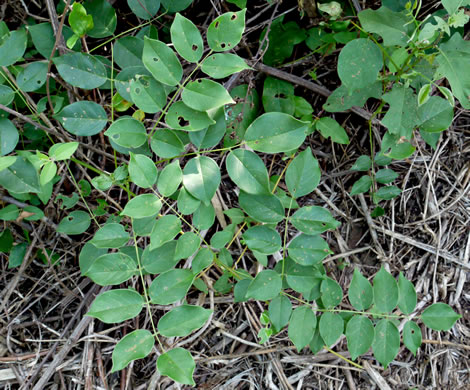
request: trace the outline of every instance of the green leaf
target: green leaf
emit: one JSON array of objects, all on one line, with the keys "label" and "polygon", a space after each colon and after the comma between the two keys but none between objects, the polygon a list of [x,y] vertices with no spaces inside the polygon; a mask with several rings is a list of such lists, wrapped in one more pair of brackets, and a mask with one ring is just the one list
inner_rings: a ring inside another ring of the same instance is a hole
[{"label": "green leaf", "polygon": [[245,132],[245,140],[248,146],[257,151],[271,154],[285,152],[293,150],[299,147],[305,139],[310,123],[297,120],[290,115],[278,112],[270,112],[262,115],[252,122]]},{"label": "green leaf", "polygon": [[183,154],[185,149],[183,143],[175,133],[174,131],[166,129],[160,129],[156,130],[152,137],[151,142],[151,148],[154,153],[161,158],[172,158],[179,155]]},{"label": "green leaf", "polygon": [[411,353],[415,356],[417,349],[421,346],[422,342],[422,335],[420,327],[413,321],[409,321],[405,323],[403,330],[403,343]]},{"label": "green leaf", "polygon": [[350,195],[355,195],[367,192],[371,188],[372,184],[372,180],[370,176],[366,175],[364,175],[354,183],[350,193]]},{"label": "green leaf", "polygon": [[177,242],[174,240],[172,240],[155,249],[151,250],[149,245],[146,247],[143,253],[142,258],[142,265],[146,272],[153,274],[157,274],[165,272],[173,268],[177,264],[178,260],[175,255],[176,251]]},{"label": "green leaf", "polygon": [[139,329],[131,332],[122,338],[116,345],[113,351],[112,358],[113,365],[111,372],[115,372],[123,369],[132,361],[143,358],[150,354],[155,342],[155,340],[151,332],[143,329]]},{"label": "green leaf", "polygon": [[193,215],[193,224],[197,229],[202,230],[207,230],[214,224],[215,218],[215,210],[211,203],[205,204],[201,203]]},{"label": "green leaf", "polygon": [[182,66],[173,50],[164,43],[158,40],[151,39],[147,37],[144,37],[144,47],[142,59],[145,67],[147,68],[156,80],[166,85],[175,86],[180,82],[183,72]]},{"label": "green leaf", "polygon": [[[12,152],[15,148],[19,140],[19,135],[18,131],[13,123],[9,120],[5,118],[0,118],[0,156],[4,156]],[[7,163],[4,169],[8,168]]]},{"label": "green leaf", "polygon": [[167,97],[164,87],[151,76],[141,75],[137,75],[130,83],[130,93],[132,100],[136,105],[140,109],[146,113],[156,113],[162,110],[166,103]]},{"label": "green leaf", "polygon": [[263,161],[257,154],[245,149],[237,149],[230,152],[226,159],[226,165],[227,171],[230,177],[240,189],[249,194],[265,194],[270,193],[268,173]]},{"label": "green leaf", "polygon": [[419,122],[418,125],[421,130],[429,132],[440,132],[449,128],[454,118],[454,114],[453,107],[449,101],[437,96],[432,96],[422,105],[418,109]]},{"label": "green leaf", "polygon": [[80,210],[77,210],[72,212],[67,216],[63,218],[57,227],[57,231],[64,234],[71,235],[76,235],[84,233],[87,230],[91,223],[90,217],[88,213]]},{"label": "green leaf", "polygon": [[435,303],[424,310],[421,316],[423,323],[428,327],[434,330],[441,331],[446,331],[450,330],[457,320],[462,316],[454,312],[450,306],[444,303]]},{"label": "green leaf", "polygon": [[196,131],[204,129],[211,125],[215,124],[216,122],[210,118],[207,113],[195,110],[189,107],[182,101],[175,102],[177,103],[172,104],[166,115],[166,123],[172,128],[180,130],[191,131]]},{"label": "green leaf", "polygon": [[267,301],[272,299],[276,297],[280,293],[282,286],[282,280],[279,274],[272,270],[263,270],[252,280],[247,290],[246,297],[251,298],[262,301]]},{"label": "green leaf", "polygon": [[193,379],[193,375],[195,368],[195,363],[190,353],[186,350],[182,348],[175,348],[160,355],[157,360],[157,368],[160,373],[169,377],[179,383],[194,386],[196,385]]},{"label": "green leaf", "polygon": [[369,281],[355,268],[353,276],[348,292],[349,300],[352,306],[359,311],[364,311],[370,308],[373,302],[373,290],[371,285]]},{"label": "green leaf", "polygon": [[107,116],[105,111],[101,105],[91,101],[83,101],[79,102],[73,103],[63,108],[62,111],[54,116],[64,127],[68,131],[73,134],[79,136],[91,136],[100,133],[107,123]]},{"label": "green leaf", "polygon": [[164,215],[158,219],[154,226],[150,236],[150,249],[152,250],[161,246],[165,243],[172,240],[178,234],[179,234],[182,228],[181,221],[176,215]]},{"label": "green leaf", "polygon": [[33,192],[37,193],[41,191],[38,174],[34,166],[24,157],[18,156],[13,164],[0,171],[0,186],[2,186],[9,191],[17,194]]},{"label": "green leaf", "polygon": [[[416,148],[409,142],[405,141],[401,136],[386,132],[382,138],[381,149],[380,155],[394,159],[401,160],[407,158],[413,154]],[[377,161],[377,155],[376,160],[377,165],[386,165],[390,163],[390,160],[380,164]]]},{"label": "green leaf", "polygon": [[47,63],[41,62],[33,62],[21,70],[16,79],[18,86],[22,91],[27,92],[32,92],[37,90],[45,84],[47,76]]},{"label": "green leaf", "polygon": [[301,208],[293,214],[290,220],[293,225],[300,231],[309,235],[316,235],[324,232],[328,230],[333,230],[339,227],[340,223],[333,218],[329,210],[323,207],[317,206],[307,206]]},{"label": "green leaf", "polygon": [[210,56],[206,58],[202,64],[201,69],[202,71],[211,77],[217,79],[224,78],[247,69],[251,69],[242,58],[235,54],[227,53],[218,53]]},{"label": "green leaf", "polygon": [[87,11],[93,18],[94,27],[87,33],[89,37],[96,38],[104,38],[113,35],[116,28],[117,22],[116,12],[109,2],[105,0],[92,0],[94,1],[85,2],[84,5]]},{"label": "green leaf", "polygon": [[417,301],[417,297],[415,289],[412,283],[404,277],[402,272],[400,272],[398,281],[399,297],[398,306],[402,313],[407,315],[413,312],[416,306]]},{"label": "green leaf", "polygon": [[266,223],[277,223],[284,219],[284,209],[279,199],[273,195],[258,195],[248,194],[240,190],[239,197],[239,205],[248,215],[256,220],[256,221]]},{"label": "green leaf", "polygon": [[52,180],[57,172],[57,166],[54,161],[49,161],[44,164],[44,165],[41,170],[41,173],[39,177],[39,183],[43,186],[44,186]]},{"label": "green leaf", "polygon": [[398,187],[394,186],[388,186],[386,187],[382,187],[375,193],[375,197],[378,199],[389,200],[394,198],[401,194],[401,191]]},{"label": "green leaf", "polygon": [[193,22],[177,12],[170,29],[171,36],[171,40],[177,52],[186,60],[193,63],[198,62],[201,58],[203,53],[204,45],[200,32]]},{"label": "green leaf", "polygon": [[176,160],[166,166],[160,173],[157,186],[160,193],[164,196],[169,196],[176,192],[181,183],[183,178],[183,174],[179,164],[179,160]]},{"label": "green leaf", "polygon": [[148,157],[144,155],[138,154],[133,154],[131,151],[130,156],[130,160],[128,168],[130,177],[133,182],[140,187],[145,188],[150,188],[154,185],[157,180],[158,172],[156,167],[153,161]]},{"label": "green leaf", "polygon": [[386,114],[382,120],[383,125],[385,125],[392,134],[409,139],[411,138],[412,131],[417,122],[417,101],[416,96],[411,89],[401,85],[395,84],[391,92],[387,93],[382,97],[384,101],[390,104],[390,107]]},{"label": "green leaf", "polygon": [[125,230],[124,226],[118,223],[107,223],[96,232],[93,238],[90,242],[97,248],[118,248],[124,245],[128,242],[130,238],[129,233]]},{"label": "green leaf", "polygon": [[386,184],[390,183],[396,179],[400,175],[391,169],[381,169],[376,172],[375,177],[376,181],[379,183]]},{"label": "green leaf", "polygon": [[319,119],[316,123],[316,127],[320,132],[324,138],[330,138],[333,142],[341,144],[349,144],[349,138],[346,132],[342,126],[338,122],[332,118],[328,117],[324,117]]},{"label": "green leaf", "polygon": [[333,345],[342,334],[344,329],[344,322],[341,316],[338,314],[330,312],[326,312],[321,315],[319,323],[319,328],[320,334],[325,343],[325,345],[329,347],[329,346]]},{"label": "green leaf", "polygon": [[[7,221],[12,221],[17,219],[19,215],[19,209],[16,205],[10,204],[0,209],[0,220]],[[5,230],[1,233],[5,232]]]},{"label": "green leaf", "polygon": [[201,205],[201,201],[195,198],[191,195],[190,195],[188,191],[183,187],[179,191],[177,203],[178,209],[179,212],[184,215],[189,215],[196,211],[200,206]]},{"label": "green leaf", "polygon": [[196,79],[198,80],[188,82],[185,87],[182,93],[182,101],[189,107],[198,111],[206,111],[226,105],[235,103],[225,88],[220,84],[208,79]]},{"label": "green leaf", "polygon": [[304,266],[317,264],[323,260],[328,254],[332,253],[329,249],[327,242],[318,235],[313,236],[304,234],[300,234],[289,243],[288,250],[289,256],[297,263]]},{"label": "green leaf", "polygon": [[286,114],[293,115],[295,111],[295,106],[294,85],[286,81],[269,76],[264,81],[262,101],[265,112],[281,112]]},{"label": "green leaf", "polygon": [[126,117],[113,122],[106,132],[104,134],[106,135],[113,141],[120,146],[127,148],[136,148],[144,144],[147,140],[147,136],[145,128],[143,124],[139,121],[133,118]]},{"label": "green leaf", "polygon": [[321,173],[318,162],[314,157],[311,151],[310,146],[307,149],[297,155],[287,167],[285,179],[287,187],[292,196],[296,198],[309,194],[318,186],[321,177]]},{"label": "green leaf", "polygon": [[250,228],[245,231],[242,236],[248,248],[254,251],[267,255],[272,254],[280,250],[282,243],[280,235],[277,231],[264,225],[258,225]]},{"label": "green leaf", "polygon": [[161,274],[153,281],[149,288],[149,296],[153,304],[157,304],[168,305],[183,299],[193,282],[194,276],[190,270],[186,269],[172,269]]},{"label": "green leaf", "polygon": [[157,214],[160,210],[162,206],[162,203],[158,197],[153,194],[143,194],[135,197],[128,202],[123,210],[120,215],[125,215],[134,218],[144,218],[153,216]]},{"label": "green leaf", "polygon": [[386,7],[383,6],[377,10],[367,9],[358,14],[359,19],[364,30],[371,33],[375,33],[379,35],[383,38],[383,44],[386,46],[406,46],[410,38],[409,36],[413,29],[412,28],[410,19],[401,12],[394,12]]},{"label": "green leaf", "polygon": [[212,159],[206,156],[197,156],[188,161],[183,171],[183,184],[186,189],[191,195],[205,203],[209,203],[214,195],[220,183],[221,179],[220,170],[216,162]]},{"label": "green leaf", "polygon": [[309,306],[304,305],[296,308],[292,313],[289,324],[288,331],[288,336],[295,346],[299,352],[312,340],[317,323],[317,320],[315,314]]},{"label": "green leaf", "polygon": [[[321,284],[320,290],[322,295],[321,297],[323,305],[327,308],[332,308],[340,304],[343,296],[342,288],[336,281],[328,277],[326,277]],[[326,341],[325,336],[324,338],[322,334],[323,339]]]},{"label": "green leaf", "polygon": [[470,109],[470,76],[467,71],[470,58],[470,43],[462,38],[463,37],[456,31],[448,41],[439,45],[439,51],[440,53],[436,58],[439,65],[438,71],[447,78],[451,86],[452,92],[459,101],[463,108]]},{"label": "green leaf", "polygon": [[323,106],[324,109],[329,112],[342,112],[348,110],[354,106],[361,107],[366,103],[369,98],[374,98],[379,99],[382,95],[382,83],[378,79],[377,81],[362,88],[354,89],[351,94],[346,86],[342,85],[333,91]]},{"label": "green leaf", "polygon": [[134,290],[126,289],[116,289],[99,294],[95,299],[86,315],[100,319],[103,323],[115,323],[124,321],[136,317],[142,309],[144,305],[144,300],[142,296]]},{"label": "green leaf", "polygon": [[9,87],[4,85],[0,85],[0,104],[7,106],[12,102],[15,96],[15,92]]},{"label": "green leaf", "polygon": [[[319,351],[323,349],[325,343],[321,337],[319,330],[319,327],[317,327],[314,332],[313,338],[312,339],[309,343],[309,347],[312,353],[315,354],[319,352]],[[319,317],[317,317],[317,323],[320,321]]]},{"label": "green leaf", "polygon": [[113,57],[114,62],[122,69],[125,70],[131,67],[143,67],[142,56],[143,55],[144,43],[143,39],[138,38],[133,36],[126,36],[117,40],[114,46]]},{"label": "green leaf", "polygon": [[107,249],[99,249],[89,242],[87,242],[82,248],[79,254],[79,264],[82,275],[85,275],[88,270],[93,263],[101,256],[107,253]]},{"label": "green leaf", "polygon": [[8,259],[8,269],[21,266],[23,262],[28,248],[28,244],[26,243],[21,243],[16,245],[11,248],[10,255]]},{"label": "green leaf", "polygon": [[371,321],[368,317],[360,315],[354,315],[347,323],[345,336],[346,334],[348,350],[351,355],[351,359],[354,360],[359,356],[367,352],[371,346],[374,340],[375,335],[375,331],[373,325]]},{"label": "green leaf", "polygon": [[211,117],[216,123],[204,129],[200,130],[196,132],[189,132],[189,140],[199,149],[212,148],[217,145],[224,136],[226,132],[226,121],[225,116],[224,107],[220,107],[217,109],[211,111]]},{"label": "green leaf", "polygon": [[192,232],[187,232],[182,235],[178,239],[176,248],[175,257],[177,259],[185,259],[189,257],[195,253],[200,247],[201,239],[196,233]]},{"label": "green leaf", "polygon": [[160,6],[160,0],[126,0],[133,13],[138,17],[145,20],[149,20],[153,18],[159,10]]},{"label": "green leaf", "polygon": [[245,83],[234,88],[231,92],[231,96],[238,102],[225,108],[227,135],[226,139],[228,144],[233,145],[242,140],[249,125],[255,120],[258,115],[259,107],[259,96],[255,89],[250,87]]},{"label": "green leaf", "polygon": [[322,280],[321,278],[322,276],[320,272],[317,268],[310,266],[302,266],[296,263],[289,258],[288,258],[287,262],[286,279],[287,283],[293,290],[301,293],[305,295],[309,295],[313,289],[318,290],[318,297],[320,297],[320,285]]},{"label": "green leaf", "polygon": [[60,75],[65,81],[73,86],[85,89],[92,89],[97,88],[104,84],[107,80],[107,74],[104,65],[97,58],[85,53],[69,53],[53,59],[53,61]]},{"label": "green leaf", "polygon": [[379,312],[386,313],[392,312],[397,305],[399,297],[399,292],[397,283],[393,276],[382,267],[381,267],[380,271],[375,275],[373,282],[374,303],[376,308]]},{"label": "green leaf", "polygon": [[166,337],[184,337],[203,326],[211,316],[212,310],[205,309],[199,306],[187,305],[183,305],[175,308],[168,312],[162,317],[159,319],[157,327],[159,332]]},{"label": "green leaf", "polygon": [[214,258],[214,254],[207,248],[202,248],[196,255],[192,263],[192,269],[195,275],[196,274],[197,274],[212,264]]},{"label": "green leaf", "polygon": [[[26,49],[27,43],[27,35],[24,29],[20,29],[15,31],[9,32],[6,26],[5,22],[2,21],[2,26],[0,26],[0,66],[9,66],[15,63],[21,59]],[[7,30],[3,32],[1,27],[3,27]]]},{"label": "green leaf", "polygon": [[207,30],[207,41],[210,48],[214,51],[219,52],[233,49],[240,41],[245,28],[245,19],[246,9],[236,12],[228,12],[221,15],[212,21]]},{"label": "green leaf", "polygon": [[[70,26],[75,34],[80,38],[84,36],[88,31],[93,29],[94,25],[92,16],[87,14],[85,7],[79,3],[75,2],[72,6],[72,10],[69,14],[68,20]],[[73,43],[70,47],[74,47]]]},{"label": "green leaf", "polygon": [[377,79],[379,73],[383,66],[383,61],[382,54],[378,46],[371,41],[363,38],[359,38],[349,42],[341,51],[338,58],[338,74],[342,82],[346,87],[350,93],[357,89],[366,87],[374,83]]},{"label": "green leaf", "polygon": [[452,15],[457,12],[459,8],[470,5],[470,1],[468,0],[442,0],[441,2],[444,7],[449,15]]},{"label": "green leaf", "polygon": [[102,286],[113,285],[118,285],[128,280],[137,273],[136,264],[132,258],[122,253],[118,252],[114,253],[105,254],[97,258],[89,267],[83,275],[87,276],[97,284]]},{"label": "green leaf", "polygon": [[398,329],[390,320],[382,319],[377,324],[375,330],[375,335],[372,347],[375,358],[387,369],[389,363],[395,358],[398,352],[400,344],[400,337]]},{"label": "green leaf", "polygon": [[292,305],[289,299],[286,296],[280,295],[271,300],[269,307],[269,317],[271,322],[279,332],[288,322],[291,315],[292,309]]}]

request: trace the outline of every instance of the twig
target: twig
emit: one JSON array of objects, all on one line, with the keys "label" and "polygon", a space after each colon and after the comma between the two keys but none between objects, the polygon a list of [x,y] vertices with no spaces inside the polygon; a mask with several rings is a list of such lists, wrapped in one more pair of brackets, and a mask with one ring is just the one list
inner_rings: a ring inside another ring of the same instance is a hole
[{"label": "twig", "polygon": [[377,385],[381,390],[392,390],[385,380],[377,371],[373,369],[367,361],[363,361],[363,365],[367,372],[369,376]]}]

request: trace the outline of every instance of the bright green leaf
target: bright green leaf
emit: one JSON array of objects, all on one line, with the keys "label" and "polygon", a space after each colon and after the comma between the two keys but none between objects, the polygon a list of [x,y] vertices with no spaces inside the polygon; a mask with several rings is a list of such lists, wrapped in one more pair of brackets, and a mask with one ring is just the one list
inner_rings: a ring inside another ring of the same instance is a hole
[{"label": "bright green leaf", "polygon": [[140,187],[145,188],[150,188],[154,185],[157,180],[158,172],[156,167],[153,161],[148,157],[140,154],[136,154],[130,153],[130,160],[128,168],[130,177],[133,182]]},{"label": "bright green leaf", "polygon": [[407,315],[412,313],[416,307],[417,299],[417,295],[414,287],[412,283],[404,277],[402,272],[400,272],[398,281],[399,297],[398,306],[402,313]]},{"label": "bright green leaf", "polygon": [[198,131],[207,128],[207,127],[216,123],[213,119],[211,119],[207,113],[195,110],[189,107],[182,101],[172,104],[166,115],[166,123],[173,129],[189,131]]},{"label": "bright green leaf", "polygon": [[371,188],[372,184],[372,180],[370,176],[366,175],[364,175],[358,180],[354,183],[350,193],[351,195],[355,195],[367,192]]},{"label": "bright green leaf", "polygon": [[188,161],[183,171],[183,184],[186,189],[191,195],[205,203],[209,203],[214,195],[220,183],[221,179],[220,169],[214,160],[206,156],[197,156]]},{"label": "bright green leaf", "polygon": [[181,183],[183,178],[183,174],[179,164],[179,160],[176,160],[166,166],[161,172],[158,179],[157,187],[160,193],[164,196],[169,196],[173,194],[177,190]]},{"label": "bright green leaf", "polygon": [[135,197],[129,201],[126,205],[124,209],[121,213],[121,215],[125,215],[136,219],[150,217],[156,215],[160,210],[162,206],[162,203],[158,197],[153,194],[143,194]]},{"label": "bright green leaf", "polygon": [[113,141],[120,146],[127,148],[136,148],[144,144],[147,140],[147,136],[145,128],[143,124],[139,121],[133,118],[126,117],[113,122],[104,134],[106,135]]},{"label": "bright green leaf", "polygon": [[18,86],[22,91],[27,92],[32,92],[37,90],[45,84],[47,76],[47,63],[43,62],[32,62],[20,71],[16,79]]},{"label": "bright green leaf", "polygon": [[130,93],[132,100],[136,105],[140,109],[146,113],[156,113],[162,110],[166,103],[167,97],[164,87],[152,77],[144,75],[137,75],[130,83]]},{"label": "bright green leaf", "polygon": [[245,149],[235,149],[227,156],[226,163],[227,171],[230,177],[240,189],[250,194],[265,194],[270,193],[269,186],[269,179],[267,170],[262,159],[257,154]]},{"label": "bright green leaf", "polygon": [[0,171],[0,186],[2,186],[9,191],[16,193],[24,193],[35,192],[37,193],[41,191],[38,174],[34,166],[24,157],[18,156],[13,164],[10,165],[6,168]]},{"label": "bright green leaf", "polygon": [[180,219],[175,215],[164,215],[158,219],[154,226],[150,236],[150,249],[152,250],[161,246],[165,243],[172,240],[176,235],[180,233],[182,227]]},{"label": "bright green leaf", "polygon": [[151,274],[157,274],[165,272],[173,268],[177,264],[178,260],[175,255],[176,251],[177,242],[174,240],[167,242],[161,246],[152,250],[147,246],[144,251],[142,257],[142,265],[146,272],[148,272]]},{"label": "bright green leaf", "polygon": [[118,285],[128,280],[137,273],[136,264],[132,258],[122,253],[113,253],[105,254],[99,257],[89,266],[84,275],[87,276],[97,284],[102,286],[113,285]]},{"label": "bright green leaf", "polygon": [[61,112],[55,115],[54,117],[59,120],[66,130],[75,135],[80,136],[90,136],[98,134],[107,125],[107,116],[105,111],[101,105],[91,101],[82,101],[73,103],[63,108]]},{"label": "bright green leaf", "polygon": [[240,41],[245,28],[245,19],[246,9],[236,12],[228,12],[221,15],[212,21],[207,30],[207,41],[211,50],[219,52],[234,49],[235,47]]},{"label": "bright green leaf", "polygon": [[223,78],[227,77],[231,75],[247,69],[251,69],[246,63],[243,59],[235,54],[227,53],[218,53],[210,56],[205,59],[202,65],[201,70],[205,73],[211,77],[216,79]]}]

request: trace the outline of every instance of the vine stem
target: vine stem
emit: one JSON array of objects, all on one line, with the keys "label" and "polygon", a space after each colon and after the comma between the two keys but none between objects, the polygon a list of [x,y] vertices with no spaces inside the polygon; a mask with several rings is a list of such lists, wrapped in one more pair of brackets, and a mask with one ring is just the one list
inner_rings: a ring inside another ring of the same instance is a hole
[{"label": "vine stem", "polygon": [[[166,351],[159,337],[158,336],[158,332],[153,320],[153,316],[151,310],[149,298],[146,286],[142,267],[139,253],[137,244],[136,235],[134,230],[132,230],[134,243],[134,247],[136,252],[136,257],[138,265],[138,268],[143,290],[147,312],[149,316],[154,336],[164,354]],[[134,218],[131,218],[132,223]]]},{"label": "vine stem", "polygon": [[341,355],[336,352],[325,345],[324,348],[325,349],[329,352],[341,359],[356,367],[360,369],[364,369],[364,367]]}]

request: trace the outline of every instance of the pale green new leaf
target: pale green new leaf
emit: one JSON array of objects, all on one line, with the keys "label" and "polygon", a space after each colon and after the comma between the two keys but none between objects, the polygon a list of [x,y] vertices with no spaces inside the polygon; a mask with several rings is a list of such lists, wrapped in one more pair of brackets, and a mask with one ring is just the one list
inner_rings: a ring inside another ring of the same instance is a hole
[{"label": "pale green new leaf", "polygon": [[194,276],[190,270],[186,269],[172,269],[161,274],[153,281],[149,288],[149,296],[152,302],[152,303],[166,305],[174,303],[184,298],[186,294],[193,282]]},{"label": "pale green new leaf", "polygon": [[177,52],[186,60],[194,63],[199,61],[202,57],[204,45],[202,37],[198,29],[193,22],[177,12],[170,29],[171,36],[171,40]]},{"label": "pale green new leaf", "polygon": [[124,321],[136,317],[142,309],[144,304],[144,299],[139,293],[134,290],[128,289],[116,289],[99,294],[95,299],[86,315],[97,318],[106,323],[115,323]]},{"label": "pale green new leaf", "polygon": [[292,313],[289,324],[288,330],[288,334],[289,338],[294,344],[296,348],[299,352],[312,340],[317,323],[317,320],[315,314],[309,306],[304,305],[296,308]]},{"label": "pale green new leaf", "polygon": [[182,348],[175,348],[160,355],[157,360],[157,368],[160,373],[169,377],[179,383],[195,386],[195,383],[193,379],[193,375],[195,368],[195,363],[189,351]]},{"label": "pale green new leaf", "polygon": [[441,2],[444,7],[448,13],[449,15],[453,15],[455,13],[459,10],[459,8],[470,5],[470,0],[442,0]]},{"label": "pale green new leaf", "polygon": [[245,149],[237,149],[230,152],[226,159],[226,165],[227,171],[230,177],[240,189],[250,194],[266,194],[270,193],[268,173],[263,161],[257,154]]},{"label": "pale green new leaf", "polygon": [[40,185],[43,186],[45,185],[52,180],[55,176],[57,172],[57,166],[53,161],[49,161],[44,164],[44,165],[41,170],[40,177]]},{"label": "pale green new leaf", "polygon": [[321,177],[321,173],[318,162],[312,153],[310,147],[308,148],[296,156],[289,165],[286,171],[285,178],[286,184],[289,191],[294,198],[304,196],[310,193],[318,186]]},{"label": "pale green new leaf", "polygon": [[245,140],[248,146],[257,151],[271,154],[285,152],[293,150],[299,147],[305,139],[310,123],[298,120],[290,115],[278,112],[270,112],[262,115],[252,122],[245,132]]},{"label": "pale green new leaf", "polygon": [[375,358],[387,369],[389,363],[395,358],[398,352],[400,344],[400,336],[397,327],[390,321],[386,319],[382,319],[377,324],[375,330],[375,335],[372,347]]},{"label": "pale green new leaf", "polygon": [[182,66],[173,50],[163,42],[146,37],[144,39],[144,47],[142,59],[145,67],[146,67],[157,81],[170,86],[174,86],[178,84],[182,78],[183,72]]},{"label": "pale green new leaf", "polygon": [[175,308],[168,312],[162,317],[159,319],[157,327],[159,332],[166,337],[184,337],[203,326],[212,314],[212,310],[205,309],[199,306],[187,305],[183,305]]},{"label": "pale green new leaf", "polygon": [[68,160],[74,154],[80,144],[77,142],[68,142],[66,143],[57,143],[50,147],[49,152],[49,154],[50,158],[56,161]]},{"label": "pale green new leaf", "polygon": [[154,345],[155,341],[154,337],[150,331],[143,329],[140,329],[133,331],[122,338],[116,345],[113,351],[112,358],[113,364],[111,372],[115,372],[123,369],[132,361],[146,357],[151,351]]},{"label": "pale green new leaf", "polygon": [[351,355],[351,359],[354,360],[359,356],[367,352],[374,340],[375,332],[373,325],[371,321],[368,317],[360,315],[354,315],[349,321],[347,325],[345,334],[347,339],[348,350]]},{"label": "pale green new leaf", "polygon": [[223,106],[227,104],[233,104],[235,103],[225,88],[220,84],[214,81],[207,79],[196,79],[198,80],[188,82],[182,92],[182,101],[189,107],[198,111],[206,111]]}]

